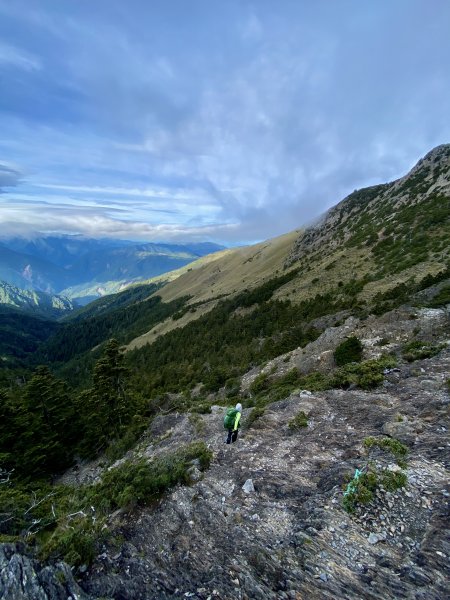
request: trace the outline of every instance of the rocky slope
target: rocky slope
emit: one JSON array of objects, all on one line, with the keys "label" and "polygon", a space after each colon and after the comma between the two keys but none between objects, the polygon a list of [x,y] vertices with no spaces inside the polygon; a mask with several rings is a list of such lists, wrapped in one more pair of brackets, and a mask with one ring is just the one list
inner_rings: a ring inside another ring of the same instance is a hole
[{"label": "rocky slope", "polygon": [[[421,235],[426,231],[425,223],[420,222],[424,216],[413,209],[420,206],[422,212],[429,210],[436,211],[440,216],[426,223],[430,227],[445,226],[449,218],[450,176],[450,143],[435,148],[422,158],[408,174],[393,182],[357,190],[331,209],[317,225],[309,228],[298,237],[286,262],[289,265],[308,256],[313,256],[317,253],[330,254],[346,245],[348,249],[352,247],[373,247],[392,235],[397,245],[401,240],[412,243],[414,236]],[[408,253],[408,244],[404,244],[404,252]],[[443,250],[449,250],[442,245]]]},{"label": "rocky slope", "polygon": [[[244,428],[236,445],[224,446],[221,426],[224,407],[216,406],[209,415],[168,414],[157,417],[137,448],[127,456],[151,457],[169,452],[192,439],[204,439],[215,454],[210,470],[203,474],[193,466],[190,486],[177,488],[152,507],[114,514],[110,522],[111,536],[90,568],[81,568],[81,586],[91,597],[135,600],[191,597],[199,599],[330,599],[339,598],[384,600],[398,598],[440,600],[448,595],[449,519],[448,469],[450,456],[448,424],[450,357],[449,308],[445,309],[412,309],[405,307],[389,314],[363,321],[352,318],[326,332],[302,351],[291,353],[268,365],[272,373],[288,363],[318,366],[345,335],[358,334],[363,341],[365,358],[375,357],[380,350],[379,340],[386,336],[389,350],[394,352],[410,339],[443,343],[443,348],[435,357],[411,362],[400,361],[397,369],[386,371],[383,385],[372,391],[334,389],[321,392],[299,390],[266,408],[266,414],[245,429],[252,408],[243,410]],[[344,487],[356,468],[363,468],[371,460],[393,472],[399,470],[391,454],[366,448],[363,441],[369,437],[399,439],[409,450],[406,467],[407,487],[391,492],[381,486],[370,503],[356,507],[354,515],[345,511],[342,505]],[[66,475],[65,482],[79,484],[101,477],[102,466],[89,465]],[[300,410],[306,414],[309,426],[294,431],[288,424]],[[243,395],[247,386],[257,373],[249,373],[243,381]]]},{"label": "rocky slope", "polygon": [[66,600],[70,599],[77,600],[89,600],[89,596],[85,594],[75,581],[70,568],[67,564],[59,563],[53,566],[44,566],[26,554],[25,547],[21,544],[0,544],[0,597],[4,600]]},{"label": "rocky slope", "polygon": [[33,290],[21,289],[9,284],[4,281],[0,281],[0,305],[21,309],[33,313],[50,317],[57,317],[74,310],[74,305],[69,299],[63,296],[55,295],[51,295],[44,292],[40,292]]}]

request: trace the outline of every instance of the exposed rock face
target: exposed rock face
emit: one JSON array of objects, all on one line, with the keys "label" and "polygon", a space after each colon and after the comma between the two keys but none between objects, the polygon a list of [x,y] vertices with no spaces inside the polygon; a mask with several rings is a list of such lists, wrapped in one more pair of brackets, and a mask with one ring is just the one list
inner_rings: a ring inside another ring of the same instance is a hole
[{"label": "exposed rock face", "polygon": [[405,205],[412,206],[426,202],[432,195],[437,194],[448,197],[450,193],[450,143],[435,148],[419,161],[413,169],[405,176],[393,182],[375,186],[354,192],[328,211],[316,225],[309,228],[302,232],[292,248],[290,255],[286,261],[287,267],[305,256],[319,250],[321,254],[335,251],[353,235],[352,228],[360,215],[370,216],[372,223],[376,224],[377,231],[382,232],[386,224],[386,215],[382,210],[388,206],[390,218]]},{"label": "exposed rock face", "polygon": [[[115,536],[128,540],[121,545],[107,544],[82,581],[83,588],[95,597],[134,600],[174,598],[221,599],[356,599],[385,600],[398,598],[440,600],[447,596],[450,552],[448,467],[450,454],[447,417],[450,399],[445,382],[450,370],[450,352],[447,348],[433,358],[402,365],[391,380],[375,392],[333,390],[311,394],[295,394],[268,407],[266,416],[258,420],[258,429],[243,430],[236,444],[228,446],[223,443],[222,416],[218,409],[203,417],[204,427],[202,437],[216,454],[209,472],[190,486],[177,488],[155,507],[120,517],[113,527]],[[385,433],[402,439],[409,447],[407,487],[392,493],[381,488],[370,503],[350,515],[341,507],[346,477],[369,461],[362,443],[366,436],[380,437]],[[158,418],[157,430],[163,441],[140,450],[144,455],[170,450],[198,435],[186,416]],[[308,415],[308,427],[293,433],[287,424],[302,409]],[[255,490],[248,493],[246,488],[250,479]],[[244,427],[248,410],[243,410]],[[164,419],[168,433],[164,439]]]},{"label": "exposed rock face", "polygon": [[382,353],[390,352],[416,337],[417,331],[420,331],[420,340],[427,342],[434,343],[438,340],[444,340],[450,342],[450,333],[448,327],[450,316],[449,308],[436,309],[408,308],[403,307],[389,312],[379,317],[371,316],[363,321],[352,316],[348,318],[340,325],[329,327],[314,341],[302,348],[297,349],[268,361],[264,368],[255,368],[243,377],[241,387],[242,391],[247,391],[254,379],[261,373],[281,375],[296,367],[303,375],[315,371],[328,372],[335,366],[333,353],[337,346],[348,337],[355,336],[362,341],[364,348],[363,356],[364,360],[380,357]]},{"label": "exposed rock face", "polygon": [[24,554],[24,548],[17,544],[0,544],[0,598],[6,600],[90,600],[91,596],[84,592],[74,580],[70,567],[64,563],[58,563],[54,566],[44,566]]}]

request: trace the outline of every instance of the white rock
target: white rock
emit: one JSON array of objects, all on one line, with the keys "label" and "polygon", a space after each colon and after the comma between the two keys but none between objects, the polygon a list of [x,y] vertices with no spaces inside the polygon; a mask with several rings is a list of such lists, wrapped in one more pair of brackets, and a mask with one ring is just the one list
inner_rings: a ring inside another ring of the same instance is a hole
[{"label": "white rock", "polygon": [[250,493],[255,492],[254,484],[252,479],[247,479],[242,488],[245,493]]}]

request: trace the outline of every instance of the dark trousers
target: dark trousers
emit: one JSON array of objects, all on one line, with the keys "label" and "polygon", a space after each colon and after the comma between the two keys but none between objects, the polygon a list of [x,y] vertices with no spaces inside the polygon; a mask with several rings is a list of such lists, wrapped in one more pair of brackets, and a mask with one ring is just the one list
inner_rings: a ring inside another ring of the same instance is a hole
[{"label": "dark trousers", "polygon": [[226,442],[228,444],[236,442],[238,435],[238,430],[233,431],[232,429],[228,430],[228,434]]}]

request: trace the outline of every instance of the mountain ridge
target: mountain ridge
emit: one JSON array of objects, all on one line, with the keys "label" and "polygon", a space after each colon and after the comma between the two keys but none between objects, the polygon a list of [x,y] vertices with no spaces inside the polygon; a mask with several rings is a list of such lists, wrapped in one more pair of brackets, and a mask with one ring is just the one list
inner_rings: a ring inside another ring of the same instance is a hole
[{"label": "mountain ridge", "polygon": [[62,316],[63,314],[74,310],[74,305],[68,298],[58,295],[53,295],[33,290],[24,290],[0,280],[0,305],[6,305],[33,313],[40,314],[41,316],[56,317]]},{"label": "mountain ridge", "polygon": [[[224,251],[166,277],[173,281],[136,286],[77,311],[67,323],[25,318],[14,309],[0,308],[8,335],[1,349],[0,426],[2,532],[0,592],[5,584],[13,598],[32,588],[37,596],[51,585],[50,600],[76,593],[79,597],[130,600],[174,598],[286,600],[334,598],[393,600],[399,597],[438,600],[445,596],[449,531],[448,448],[450,304],[448,146],[443,146],[401,181],[356,191],[315,226],[248,248]],[[243,405],[242,427],[236,444],[226,447],[220,433],[226,406]],[[20,345],[21,370],[7,357],[9,343]],[[24,547],[31,531],[33,546]]]},{"label": "mountain ridge", "polygon": [[[449,263],[450,167],[450,144],[444,144],[427,153],[406,175],[390,183],[373,186],[353,192],[328,211],[317,224],[303,230],[297,230],[254,246],[226,251],[225,255],[219,254],[207,264],[192,265],[193,270],[167,282],[158,293],[163,300],[174,300],[187,291],[191,297],[188,304],[204,306],[185,316],[178,324],[168,321],[130,344],[131,349],[153,341],[166,332],[194,320],[216,305],[215,297],[228,297],[262,283],[276,271],[283,272],[298,269],[300,274],[275,291],[274,298],[298,303],[315,295],[319,289],[324,293],[357,279],[364,280],[358,293],[363,300],[372,299],[378,294],[386,293],[414,277],[434,275],[446,269]],[[261,257],[265,265],[258,276],[257,264]]]},{"label": "mountain ridge", "polygon": [[87,300],[121,290],[131,283],[157,276],[187,264],[206,254],[220,250],[224,247],[209,242],[180,244],[158,243],[141,243],[125,240],[93,239],[76,236],[46,236],[31,239],[3,237],[0,243],[0,277],[13,285],[22,288],[61,294],[72,298],[90,296]]}]

